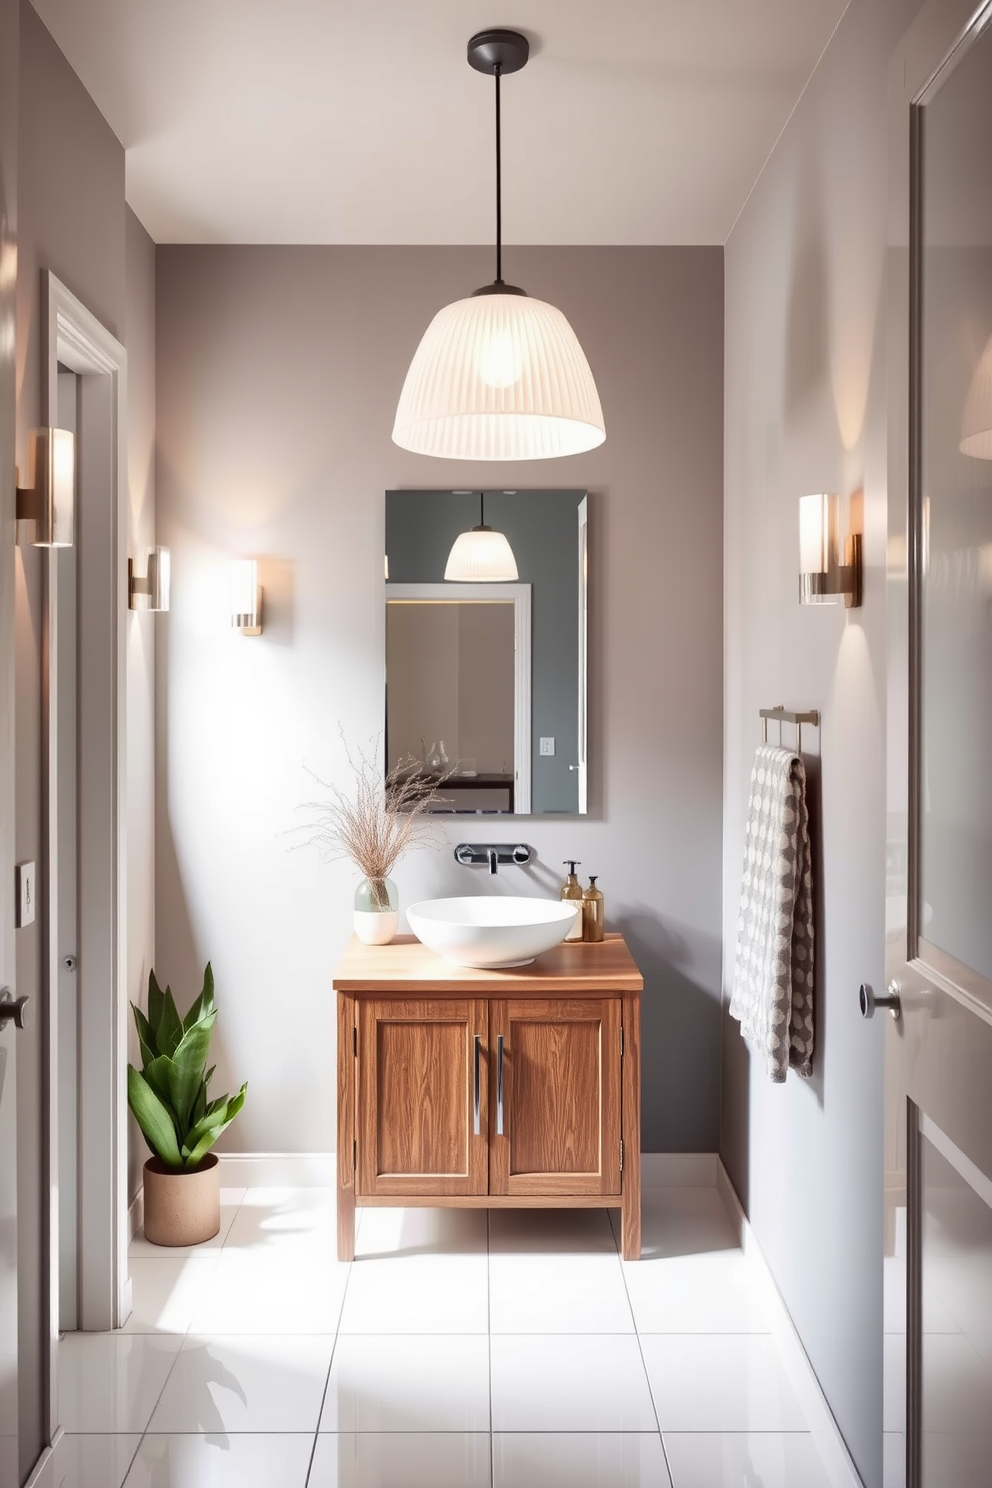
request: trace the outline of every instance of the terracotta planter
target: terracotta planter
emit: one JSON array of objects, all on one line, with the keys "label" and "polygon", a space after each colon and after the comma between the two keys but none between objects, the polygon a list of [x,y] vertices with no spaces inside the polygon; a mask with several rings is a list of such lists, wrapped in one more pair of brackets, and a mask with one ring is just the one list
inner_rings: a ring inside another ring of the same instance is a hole
[{"label": "terracotta planter", "polygon": [[152,1157],[144,1164],[144,1233],[147,1240],[159,1246],[189,1246],[211,1239],[220,1230],[220,1171],[217,1155],[207,1154],[196,1171],[179,1172],[166,1168],[158,1158]]}]

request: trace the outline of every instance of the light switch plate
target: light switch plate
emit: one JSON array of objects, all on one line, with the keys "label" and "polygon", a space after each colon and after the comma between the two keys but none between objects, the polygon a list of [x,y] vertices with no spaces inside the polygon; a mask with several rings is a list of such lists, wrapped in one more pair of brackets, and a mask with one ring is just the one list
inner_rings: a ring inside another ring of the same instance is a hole
[{"label": "light switch plate", "polygon": [[540,737],[540,756],[555,756],[555,738],[553,737]]},{"label": "light switch plate", "polygon": [[36,914],[36,866],[34,861],[17,865],[16,928],[23,928],[35,922]]}]

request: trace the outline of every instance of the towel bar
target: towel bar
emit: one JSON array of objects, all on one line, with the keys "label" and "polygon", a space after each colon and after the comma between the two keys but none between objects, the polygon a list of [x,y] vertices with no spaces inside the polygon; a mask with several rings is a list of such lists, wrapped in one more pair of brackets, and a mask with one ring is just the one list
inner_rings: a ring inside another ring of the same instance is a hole
[{"label": "towel bar", "polygon": [[759,715],[762,720],[762,742],[767,743],[769,719],[780,723],[790,723],[796,726],[797,734],[797,753],[802,754],[801,731],[804,724],[820,727],[820,713],[816,709],[803,712],[797,712],[779,706],[772,708],[759,710]]}]

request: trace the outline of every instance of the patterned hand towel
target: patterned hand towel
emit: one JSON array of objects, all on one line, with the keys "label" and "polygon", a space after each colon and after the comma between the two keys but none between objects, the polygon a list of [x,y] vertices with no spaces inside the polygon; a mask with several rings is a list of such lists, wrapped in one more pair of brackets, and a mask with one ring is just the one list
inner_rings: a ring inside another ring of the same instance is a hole
[{"label": "patterned hand towel", "polygon": [[770,1079],[783,1083],[790,1065],[804,1078],[811,1076],[813,1044],[813,919],[808,815],[805,794],[805,770],[801,758],[791,751],[765,744],[758,747],[752,767],[733,987],[729,1012],[740,1021],[742,1035],[760,1047]]}]

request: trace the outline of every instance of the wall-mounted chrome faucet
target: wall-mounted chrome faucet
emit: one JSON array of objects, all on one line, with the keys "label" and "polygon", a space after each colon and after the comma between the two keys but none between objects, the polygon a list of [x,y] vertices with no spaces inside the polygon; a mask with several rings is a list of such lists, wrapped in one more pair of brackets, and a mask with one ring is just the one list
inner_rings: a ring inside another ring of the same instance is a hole
[{"label": "wall-mounted chrome faucet", "polygon": [[488,865],[490,875],[496,875],[499,864],[523,866],[529,863],[535,854],[533,848],[525,844],[477,844],[461,843],[454,850],[455,861],[464,866]]}]

